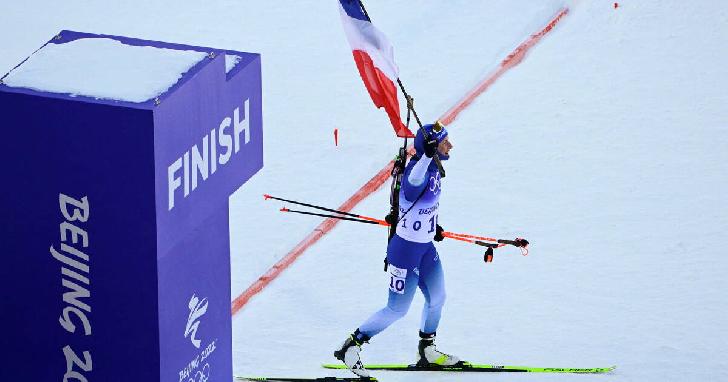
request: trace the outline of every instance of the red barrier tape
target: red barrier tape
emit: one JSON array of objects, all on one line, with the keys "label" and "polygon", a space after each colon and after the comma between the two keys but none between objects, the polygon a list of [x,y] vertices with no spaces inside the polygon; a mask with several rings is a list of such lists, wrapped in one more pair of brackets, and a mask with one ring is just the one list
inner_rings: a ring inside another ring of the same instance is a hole
[{"label": "red barrier tape", "polygon": [[463,97],[459,102],[438,119],[446,125],[448,125],[480,95],[501,77],[507,71],[521,63],[527,52],[541,40],[543,36],[550,32],[561,19],[570,12],[568,8],[563,8],[544,29],[532,35],[503,60],[498,68],[490,74],[480,83]]}]

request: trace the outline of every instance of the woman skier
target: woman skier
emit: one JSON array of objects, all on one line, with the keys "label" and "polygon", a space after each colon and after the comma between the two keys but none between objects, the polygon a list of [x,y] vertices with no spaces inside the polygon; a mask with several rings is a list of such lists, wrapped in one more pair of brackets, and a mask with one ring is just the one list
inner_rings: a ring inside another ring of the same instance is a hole
[{"label": "woman skier", "polygon": [[[388,301],[386,307],[373,314],[346,339],[340,349],[334,352],[334,356],[343,362],[353,372],[362,377],[369,377],[369,373],[364,367],[360,358],[361,346],[407,313],[417,287],[422,291],[425,301],[420,327],[417,366],[454,365],[460,362],[459,358],[436,350],[434,342],[446,294],[442,266],[436,249],[432,241],[441,241],[443,229],[438,225],[438,211],[441,188],[441,177],[433,158],[436,153],[442,161],[449,159],[449,152],[453,146],[449,141],[447,129],[438,121],[418,130],[414,144],[416,154],[406,167],[399,195],[399,215],[396,230],[387,247],[387,268],[390,276]],[[424,129],[430,139],[425,139]]]}]

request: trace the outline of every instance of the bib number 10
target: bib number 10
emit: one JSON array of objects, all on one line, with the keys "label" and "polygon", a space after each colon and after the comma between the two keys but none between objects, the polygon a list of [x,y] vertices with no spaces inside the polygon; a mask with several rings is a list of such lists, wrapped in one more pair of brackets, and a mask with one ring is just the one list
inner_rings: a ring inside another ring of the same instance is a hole
[{"label": "bib number 10", "polygon": [[399,294],[403,294],[404,293],[405,285],[405,279],[399,278],[392,276],[391,275],[390,280],[390,290],[394,292]]},{"label": "bib number 10", "polygon": [[390,280],[389,289],[393,292],[399,294],[404,294],[407,273],[407,269],[397,267],[391,264],[389,266]]}]

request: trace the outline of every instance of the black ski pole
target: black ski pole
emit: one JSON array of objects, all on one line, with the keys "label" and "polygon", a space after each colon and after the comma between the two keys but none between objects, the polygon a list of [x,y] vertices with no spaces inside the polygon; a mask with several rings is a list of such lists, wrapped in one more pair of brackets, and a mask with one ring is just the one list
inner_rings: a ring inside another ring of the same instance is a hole
[{"label": "black ski pole", "polygon": [[323,214],[305,211],[296,210],[292,210],[287,208],[281,208],[280,211],[283,212],[287,212],[308,215],[316,216],[328,218],[334,218],[336,219],[350,221],[363,223],[379,225],[389,225],[385,222],[382,222],[374,220],[370,220],[353,218],[343,216],[328,214]]},{"label": "black ski pole", "polygon": [[293,204],[299,205],[330,212],[353,217],[357,218],[361,218],[360,215],[338,210],[324,207],[292,200],[285,199],[269,195],[270,194],[263,194],[265,200],[271,199],[286,202]]}]

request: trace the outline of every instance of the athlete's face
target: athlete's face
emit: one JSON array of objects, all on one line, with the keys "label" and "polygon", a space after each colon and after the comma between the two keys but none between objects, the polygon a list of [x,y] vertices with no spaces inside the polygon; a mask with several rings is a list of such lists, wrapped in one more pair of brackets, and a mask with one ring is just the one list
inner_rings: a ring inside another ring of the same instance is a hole
[{"label": "athlete's face", "polygon": [[449,140],[449,136],[442,140],[438,146],[438,152],[444,155],[449,155],[449,152],[453,147]]}]

